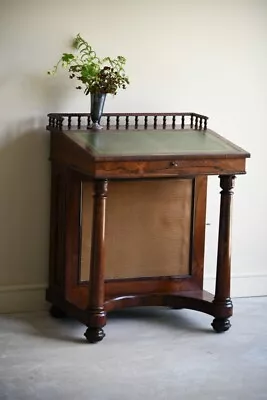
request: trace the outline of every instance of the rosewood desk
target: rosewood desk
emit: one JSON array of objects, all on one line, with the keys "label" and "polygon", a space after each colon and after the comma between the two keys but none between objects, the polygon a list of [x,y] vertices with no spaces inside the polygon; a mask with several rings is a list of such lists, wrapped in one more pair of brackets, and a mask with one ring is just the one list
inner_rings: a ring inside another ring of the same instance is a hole
[{"label": "rosewood desk", "polygon": [[[95,132],[90,129],[90,114],[50,114],[47,128],[51,133],[51,148],[50,157],[52,166],[51,203],[50,262],[49,285],[46,296],[52,305],[50,312],[55,318],[69,314],[88,326],[84,336],[92,343],[103,339],[107,312],[124,307],[159,305],[177,309],[186,308],[201,311],[214,317],[212,327],[217,333],[230,329],[229,318],[232,314],[232,302],[230,296],[230,249],[231,205],[235,175],[245,173],[245,164],[248,153],[207,128],[207,117],[193,113],[162,113],[158,114],[103,114],[104,130]],[[215,296],[203,290],[203,281],[207,179],[209,175],[219,175],[221,192]]]}]

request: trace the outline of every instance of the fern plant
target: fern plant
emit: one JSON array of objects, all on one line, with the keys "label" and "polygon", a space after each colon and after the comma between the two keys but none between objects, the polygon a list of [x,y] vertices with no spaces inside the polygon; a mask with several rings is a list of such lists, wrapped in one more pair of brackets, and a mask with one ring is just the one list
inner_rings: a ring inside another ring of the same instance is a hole
[{"label": "fern plant", "polygon": [[77,52],[77,54],[69,53],[63,53],[58,62],[51,71],[47,71],[49,75],[54,75],[57,71],[58,67],[61,66],[68,69],[70,79],[76,78],[80,83],[75,89],[82,89],[82,84],[84,87],[84,92],[87,96],[90,92],[94,94],[99,93],[112,94],[116,96],[118,89],[126,89],[126,85],[129,85],[129,80],[125,73],[124,67],[127,60],[123,56],[119,56],[113,59],[107,57],[100,59],[87,41],[78,34],[73,41],[73,47]]}]

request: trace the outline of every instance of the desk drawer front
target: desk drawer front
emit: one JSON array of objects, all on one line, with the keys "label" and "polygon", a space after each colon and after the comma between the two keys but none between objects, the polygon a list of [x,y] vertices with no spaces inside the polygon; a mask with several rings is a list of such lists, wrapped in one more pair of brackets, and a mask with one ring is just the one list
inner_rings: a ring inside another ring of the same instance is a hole
[{"label": "desk drawer front", "polygon": [[163,161],[134,161],[114,162],[110,161],[98,163],[96,169],[96,177],[119,177],[123,178],[136,177],[150,177],[183,176],[202,175],[237,174],[245,173],[245,159],[240,158],[238,159],[232,158],[230,159],[197,159],[189,160],[182,159]]}]

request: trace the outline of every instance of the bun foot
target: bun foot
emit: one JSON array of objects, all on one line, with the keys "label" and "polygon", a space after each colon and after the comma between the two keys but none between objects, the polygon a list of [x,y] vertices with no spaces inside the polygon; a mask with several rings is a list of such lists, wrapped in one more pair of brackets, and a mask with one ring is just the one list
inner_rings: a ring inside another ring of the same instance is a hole
[{"label": "bun foot", "polygon": [[49,312],[52,317],[58,319],[65,318],[66,316],[66,315],[62,310],[57,307],[53,305],[50,308]]},{"label": "bun foot", "polygon": [[227,331],[231,326],[230,320],[227,318],[215,318],[211,324],[215,332],[220,333]]},{"label": "bun foot", "polygon": [[84,335],[89,343],[96,343],[102,341],[105,336],[105,334],[102,328],[95,328],[89,327],[91,328],[87,328],[86,333],[85,331]]}]

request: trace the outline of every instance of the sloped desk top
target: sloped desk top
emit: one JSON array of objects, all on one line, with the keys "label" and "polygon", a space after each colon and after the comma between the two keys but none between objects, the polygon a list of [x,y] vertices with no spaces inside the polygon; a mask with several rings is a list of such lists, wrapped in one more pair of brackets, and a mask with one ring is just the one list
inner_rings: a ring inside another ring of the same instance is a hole
[{"label": "sloped desk top", "polygon": [[172,176],[186,176],[198,174],[207,175],[218,174],[245,174],[245,159],[251,157],[249,153],[210,130],[179,129],[134,129],[106,130],[94,132],[86,129],[63,129],[52,131],[51,148],[51,158],[63,162],[70,163],[74,168],[97,178],[126,178]]},{"label": "sloped desk top", "polygon": [[183,156],[232,157],[249,157],[249,153],[210,130],[200,131],[189,129],[180,130],[167,129],[163,130],[136,130],[104,131],[94,132],[87,130],[79,130],[63,131],[65,135],[84,149],[91,153],[94,157],[99,159],[103,157],[122,158],[127,157],[136,158],[151,157],[155,158],[167,156],[179,157]]}]

